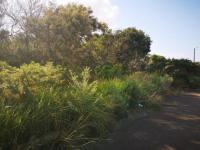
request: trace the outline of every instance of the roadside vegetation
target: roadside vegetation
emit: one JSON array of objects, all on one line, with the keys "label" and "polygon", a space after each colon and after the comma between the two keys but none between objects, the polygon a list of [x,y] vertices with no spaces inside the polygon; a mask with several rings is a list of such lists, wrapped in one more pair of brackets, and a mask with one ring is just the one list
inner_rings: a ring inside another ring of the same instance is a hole
[{"label": "roadside vegetation", "polygon": [[156,100],[156,96],[164,93],[169,87],[171,80],[168,76],[162,76],[155,74],[149,74],[140,72],[118,78],[99,80],[90,80],[90,72],[89,68],[83,69],[81,73],[77,74],[65,69],[60,66],[54,66],[50,63],[43,65],[36,63],[27,64],[23,65],[19,68],[11,67],[4,63],[1,68],[5,67],[0,73],[0,81],[1,85],[0,92],[1,101],[0,106],[0,147],[3,149],[62,149],[74,149],[79,148],[90,142],[94,142],[106,136],[113,128],[119,119],[126,117],[129,110],[133,110],[140,107],[151,108],[161,102]]},{"label": "roadside vegetation", "polygon": [[189,60],[185,59],[167,59],[162,56],[154,55],[147,58],[147,68],[148,72],[156,72],[160,74],[167,74],[174,79],[173,80],[172,86],[176,88],[183,89],[199,89],[200,87],[200,63],[195,63]]},{"label": "roadside vegetation", "polygon": [[[39,0],[29,0],[22,5],[19,0],[16,3],[10,4],[5,1],[0,1],[0,15],[1,19],[0,34],[0,135],[0,150],[43,150],[50,149],[54,150],[75,149],[79,149],[92,142],[96,142],[106,137],[109,132],[111,132],[120,119],[127,117],[129,111],[140,109],[151,109],[159,107],[163,101],[159,97],[165,94],[171,86],[183,88],[184,87],[198,87],[199,83],[200,65],[186,60],[169,60],[159,56],[150,56],[151,38],[142,31],[135,28],[129,28],[116,31],[112,31],[106,24],[97,20],[93,14],[91,9],[81,5],[71,4],[64,6],[59,6],[51,3],[48,5],[44,4]],[[4,20],[9,19],[10,29]],[[11,5],[15,5],[14,13]]]}]

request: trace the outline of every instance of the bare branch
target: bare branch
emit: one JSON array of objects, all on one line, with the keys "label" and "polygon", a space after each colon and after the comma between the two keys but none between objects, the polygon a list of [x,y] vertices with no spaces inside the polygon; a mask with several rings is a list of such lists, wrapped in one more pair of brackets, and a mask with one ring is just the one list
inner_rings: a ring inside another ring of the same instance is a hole
[{"label": "bare branch", "polygon": [[40,17],[44,8],[44,4],[43,0],[13,0],[13,2],[6,8],[5,9],[5,14],[9,21],[8,20],[9,28],[11,29],[9,29],[12,33],[12,34],[20,32],[25,32],[28,19],[28,18],[32,18],[35,19]]}]

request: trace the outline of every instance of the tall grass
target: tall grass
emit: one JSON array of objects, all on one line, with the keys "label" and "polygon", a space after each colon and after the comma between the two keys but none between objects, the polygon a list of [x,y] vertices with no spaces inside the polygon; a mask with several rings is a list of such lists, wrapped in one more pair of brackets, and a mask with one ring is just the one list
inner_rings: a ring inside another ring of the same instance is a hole
[{"label": "tall grass", "polygon": [[0,71],[0,114],[0,149],[5,150],[11,150],[32,149],[36,150],[51,149],[59,150],[66,149],[78,149],[91,142],[94,142],[107,135],[119,118],[125,117],[126,113],[129,109],[133,109],[139,106],[141,100],[151,101],[149,96],[153,97],[154,93],[160,94],[168,88],[166,85],[170,81],[168,77],[163,77],[156,75],[150,75],[142,73],[140,75],[136,74],[120,79],[113,79],[101,81],[90,81],[90,70],[86,67],[81,74],[76,74],[59,66],[54,66],[50,63],[44,66],[42,66],[36,63],[32,63],[28,65],[24,65],[19,68],[5,67]]},{"label": "tall grass", "polygon": [[140,92],[139,91],[140,99],[140,104],[141,104],[146,107],[152,107],[161,105],[160,96],[161,96],[168,92],[170,88],[172,82],[172,78],[167,75],[162,75],[162,76],[156,73],[149,74],[147,73],[142,72],[138,72],[128,76],[129,80],[135,80]]}]

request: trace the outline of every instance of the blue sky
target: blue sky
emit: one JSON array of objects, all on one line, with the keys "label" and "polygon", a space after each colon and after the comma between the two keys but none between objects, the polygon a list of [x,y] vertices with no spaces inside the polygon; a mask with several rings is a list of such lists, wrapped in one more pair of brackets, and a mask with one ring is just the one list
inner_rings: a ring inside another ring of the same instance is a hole
[{"label": "blue sky", "polygon": [[[91,6],[94,11],[94,14],[101,20],[108,22],[109,26],[115,29],[122,29],[128,27],[135,27],[142,30],[151,37],[152,41],[153,41],[151,49],[153,54],[157,54],[172,58],[182,58],[193,59],[193,51],[194,47],[198,46],[200,47],[200,0],[58,0],[59,3],[65,3],[73,1],[85,4]],[[196,59],[200,62],[200,48],[196,51]]]}]

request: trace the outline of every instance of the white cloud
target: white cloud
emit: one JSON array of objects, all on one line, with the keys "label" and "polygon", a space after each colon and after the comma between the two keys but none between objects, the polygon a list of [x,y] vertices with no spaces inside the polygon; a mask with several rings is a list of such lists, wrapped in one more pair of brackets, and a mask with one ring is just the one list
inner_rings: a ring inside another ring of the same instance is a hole
[{"label": "white cloud", "polygon": [[60,4],[64,4],[68,3],[73,2],[86,5],[87,6],[91,7],[93,11],[95,16],[98,17],[99,20],[102,21],[107,22],[105,23],[111,24],[114,22],[117,17],[119,13],[119,7],[111,2],[111,0],[58,0],[56,1]]}]

